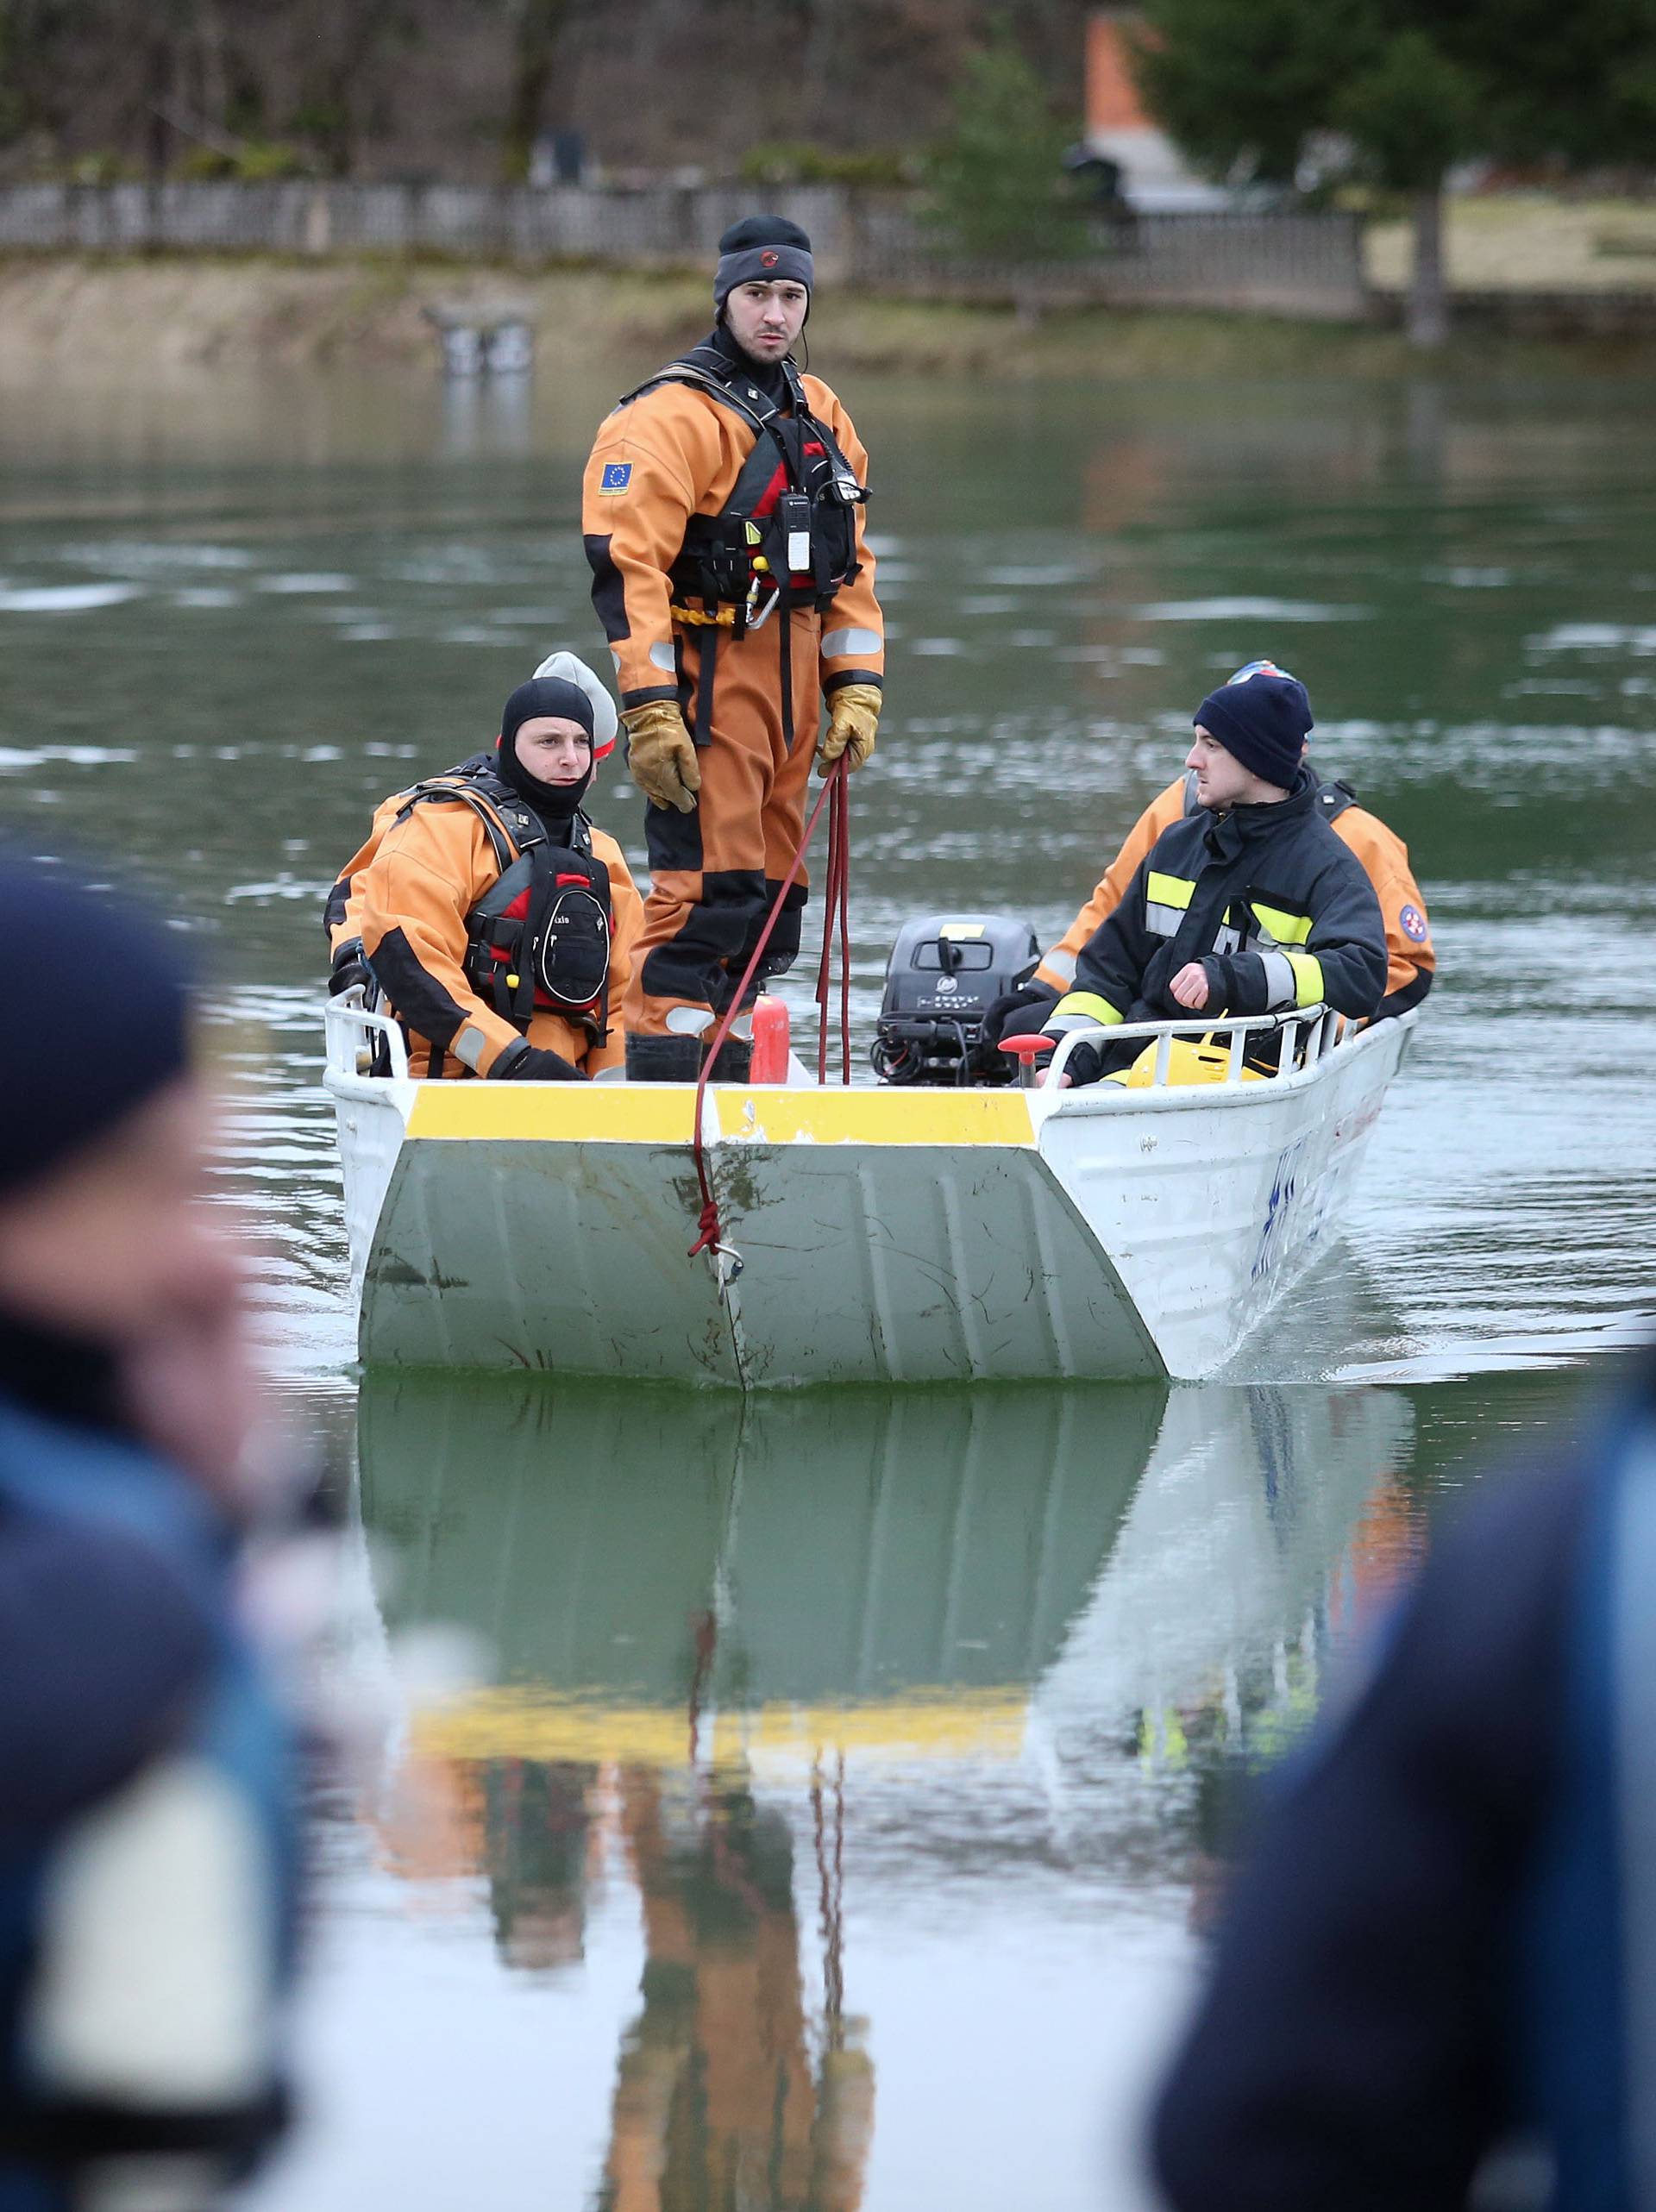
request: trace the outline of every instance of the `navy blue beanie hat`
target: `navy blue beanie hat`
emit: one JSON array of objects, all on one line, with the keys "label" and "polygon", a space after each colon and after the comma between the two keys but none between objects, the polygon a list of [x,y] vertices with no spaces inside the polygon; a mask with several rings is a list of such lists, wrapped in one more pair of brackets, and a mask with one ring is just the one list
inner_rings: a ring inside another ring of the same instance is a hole
[{"label": "navy blue beanie hat", "polygon": [[722,313],[729,292],[741,283],[792,280],[802,284],[809,295],[814,286],[814,266],[808,234],[798,224],[779,216],[756,215],[741,220],[724,231],[718,242],[719,257],[714,279],[713,293],[716,310]]},{"label": "navy blue beanie hat", "polygon": [[[122,900],[94,893],[38,868],[15,853],[0,852],[0,981],[7,1004],[20,1012],[12,1042],[27,1048],[14,1056],[0,1089],[0,1202],[94,1144],[191,1066],[189,981],[184,962],[151,917]],[[97,1016],[89,1034],[86,999],[77,988],[55,988],[52,978],[96,978]]]},{"label": "navy blue beanie hat", "polygon": [[1248,663],[1201,703],[1193,718],[1250,771],[1276,787],[1290,789],[1297,777],[1306,738],[1314,725],[1308,695],[1303,684],[1268,661]]}]

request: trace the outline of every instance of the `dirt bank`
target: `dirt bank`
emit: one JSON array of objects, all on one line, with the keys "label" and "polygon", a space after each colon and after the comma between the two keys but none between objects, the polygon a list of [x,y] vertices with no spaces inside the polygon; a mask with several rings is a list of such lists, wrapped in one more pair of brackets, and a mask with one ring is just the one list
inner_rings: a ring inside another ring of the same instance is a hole
[{"label": "dirt bank", "polygon": [[[422,310],[440,304],[521,301],[534,323],[543,366],[628,360],[671,351],[706,328],[707,286],[700,277],[566,270],[528,275],[511,269],[368,260],[318,263],[189,257],[135,260],[0,258],[0,377],[13,385],[47,372],[144,373],[207,366],[392,365],[432,359],[436,343]],[[1092,310],[1051,314],[1033,329],[1019,328],[1009,311],[825,294],[812,326],[837,373],[859,369],[1055,379],[1179,375],[1418,373],[1423,365],[1394,331],[1215,315]],[[1451,376],[1656,366],[1656,342],[1632,340],[1496,340],[1460,338],[1431,365]]]}]

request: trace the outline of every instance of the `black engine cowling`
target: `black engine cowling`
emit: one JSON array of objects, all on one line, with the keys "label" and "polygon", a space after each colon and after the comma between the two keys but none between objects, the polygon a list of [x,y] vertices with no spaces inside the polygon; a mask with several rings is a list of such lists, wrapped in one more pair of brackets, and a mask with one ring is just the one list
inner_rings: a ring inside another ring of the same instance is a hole
[{"label": "black engine cowling", "polygon": [[925,917],[905,923],[892,949],[871,1059],[881,1081],[894,1084],[957,1085],[1010,1082],[1016,1072],[1013,1063],[998,1052],[982,1050],[982,1018],[990,1002],[1025,982],[1040,958],[1043,948],[1029,922],[1002,915]]}]

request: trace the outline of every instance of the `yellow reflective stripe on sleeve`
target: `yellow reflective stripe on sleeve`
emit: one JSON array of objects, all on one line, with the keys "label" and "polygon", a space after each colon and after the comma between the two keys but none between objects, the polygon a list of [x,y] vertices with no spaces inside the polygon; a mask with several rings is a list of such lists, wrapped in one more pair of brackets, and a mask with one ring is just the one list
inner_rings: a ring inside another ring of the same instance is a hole
[{"label": "yellow reflective stripe on sleeve", "polygon": [[1112,1026],[1124,1022],[1125,1015],[1100,994],[1088,992],[1070,993],[1060,1000],[1044,1026],[1046,1031],[1094,1025]]},{"label": "yellow reflective stripe on sleeve", "polygon": [[1195,886],[1193,880],[1186,880],[1152,870],[1147,874],[1146,897],[1151,903],[1169,905],[1182,911],[1189,909]]},{"label": "yellow reflective stripe on sleeve", "polygon": [[1261,928],[1280,946],[1302,944],[1308,940],[1312,926],[1312,918],[1274,908],[1251,899],[1249,904]]},{"label": "yellow reflective stripe on sleeve", "polygon": [[1294,972],[1296,987],[1296,1006],[1304,1007],[1320,1003],[1324,998],[1323,972],[1320,962],[1316,956],[1302,953],[1287,953],[1283,955]]}]

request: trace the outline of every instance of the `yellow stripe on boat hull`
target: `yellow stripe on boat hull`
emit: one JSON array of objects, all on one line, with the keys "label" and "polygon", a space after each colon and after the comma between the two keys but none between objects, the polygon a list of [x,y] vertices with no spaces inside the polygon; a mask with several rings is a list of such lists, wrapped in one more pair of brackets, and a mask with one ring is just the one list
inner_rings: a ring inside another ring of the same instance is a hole
[{"label": "yellow stripe on boat hull", "polygon": [[[730,1085],[712,1089],[723,1140],[885,1145],[1033,1145],[1034,1137],[1027,1101],[1020,1091],[748,1088]],[[617,1085],[520,1085],[456,1081],[421,1084],[406,1128],[411,1139],[690,1144],[693,1132],[693,1091],[686,1086]]]},{"label": "yellow stripe on boat hull", "polygon": [[[1000,1689],[819,1708],[777,1701],[715,1716],[713,1758],[742,1751],[800,1753],[838,1750],[936,1758],[1015,1757],[1021,1747],[1027,1710],[1026,1693]],[[494,1689],[418,1715],[411,1734],[416,1751],[430,1756],[679,1765],[689,1764],[689,1720],[684,1710],[612,1705],[599,1700],[549,1697],[532,1689]]]}]

